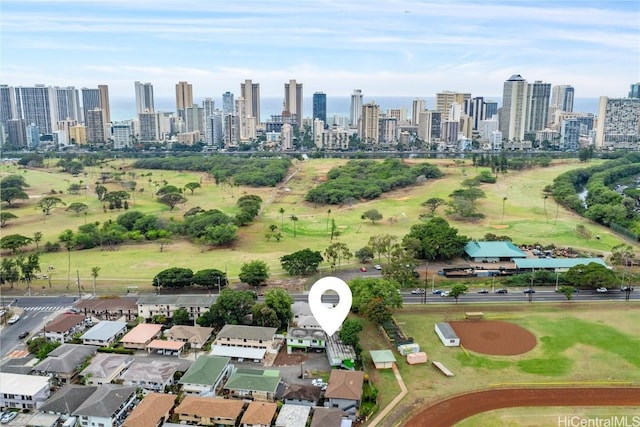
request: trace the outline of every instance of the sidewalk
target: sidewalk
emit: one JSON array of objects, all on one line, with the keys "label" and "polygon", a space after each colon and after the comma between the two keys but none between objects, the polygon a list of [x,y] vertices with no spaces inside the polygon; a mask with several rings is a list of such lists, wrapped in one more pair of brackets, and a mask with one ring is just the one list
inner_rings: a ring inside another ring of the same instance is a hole
[{"label": "sidewalk", "polygon": [[374,427],[378,425],[395,407],[404,397],[407,393],[407,389],[401,376],[396,364],[393,364],[392,368],[397,381],[402,391],[394,398],[392,402],[388,405],[367,425],[370,427]]}]

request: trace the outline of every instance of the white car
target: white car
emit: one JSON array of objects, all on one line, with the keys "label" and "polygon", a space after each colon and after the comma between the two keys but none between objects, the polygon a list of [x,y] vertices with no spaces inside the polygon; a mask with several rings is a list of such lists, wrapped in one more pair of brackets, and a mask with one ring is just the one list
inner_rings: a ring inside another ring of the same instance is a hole
[{"label": "white car", "polygon": [[14,315],[8,320],[8,324],[14,324],[20,320],[20,316],[18,315]]},{"label": "white car", "polygon": [[599,293],[607,293],[608,291],[608,289],[604,287],[600,287],[596,289],[596,292]]},{"label": "white car", "polygon": [[382,270],[382,266],[378,264],[377,264],[373,266],[375,267],[374,268],[377,270]]},{"label": "white car", "polygon": [[450,292],[451,291],[444,291],[440,293],[440,296],[443,297],[448,297]]},{"label": "white car", "polygon": [[9,423],[11,421],[17,417],[18,413],[19,412],[7,412],[0,418],[0,422],[3,424]]}]

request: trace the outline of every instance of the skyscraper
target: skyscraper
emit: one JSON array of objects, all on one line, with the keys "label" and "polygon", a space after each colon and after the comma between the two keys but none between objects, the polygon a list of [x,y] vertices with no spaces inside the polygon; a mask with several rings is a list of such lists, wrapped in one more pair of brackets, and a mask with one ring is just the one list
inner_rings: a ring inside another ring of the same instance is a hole
[{"label": "skyscraper", "polygon": [[223,117],[229,114],[233,114],[234,110],[234,94],[230,92],[226,91],[228,92],[223,93],[222,97]]},{"label": "skyscraper", "polygon": [[464,107],[464,113],[472,118],[472,123],[473,129],[477,130],[479,126],[479,122],[486,119],[486,112],[483,97],[475,97],[465,102]]},{"label": "skyscraper", "polygon": [[8,120],[14,119],[17,115],[16,110],[15,91],[14,88],[7,85],[0,85],[0,126],[4,126]]},{"label": "skyscraper", "polygon": [[412,105],[412,116],[411,121],[412,125],[416,126],[419,125],[420,113],[421,112],[426,110],[426,101],[421,99],[417,98],[413,100]]},{"label": "skyscraper", "polygon": [[303,87],[302,83],[298,83],[293,79],[284,85],[285,93],[283,116],[286,112],[292,116],[293,116],[293,124],[297,126],[301,125],[303,117]]},{"label": "skyscraper", "polygon": [[176,109],[178,117],[185,119],[185,108],[192,107],[193,103],[192,85],[185,81],[181,81],[175,86],[176,92]]},{"label": "skyscraper", "polygon": [[147,112],[154,112],[154,102],[153,87],[151,83],[141,83],[137,80],[134,84],[135,88],[136,106],[136,113],[139,114]]},{"label": "skyscraper", "polygon": [[631,98],[640,98],[640,82],[633,84],[630,85],[630,89],[628,97]]},{"label": "skyscraper", "polygon": [[379,106],[374,102],[370,102],[362,106],[362,113],[359,122],[359,135],[362,143],[377,144],[379,140],[379,115],[380,117]]},{"label": "skyscraper", "polygon": [[548,116],[549,102],[551,91],[551,83],[543,83],[540,81],[536,81],[533,83],[527,85],[527,119],[525,125],[525,131],[529,132],[533,132],[545,129],[548,121]]},{"label": "skyscraper", "polygon": [[326,94],[322,92],[315,92],[313,95],[313,119],[319,119],[326,123]]},{"label": "skyscraper", "polygon": [[15,87],[16,113],[16,118],[24,119],[25,124],[35,124],[38,128],[40,133],[45,134],[49,134],[53,132],[53,128],[58,116],[56,103],[54,102],[55,94],[52,87],[46,87],[43,85],[39,84],[32,87]]},{"label": "skyscraper", "polygon": [[638,123],[640,123],[640,98],[616,98],[600,97],[599,110],[595,143],[596,149],[611,148],[635,148],[640,137],[640,132],[638,128]]},{"label": "skyscraper", "polygon": [[105,141],[109,139],[110,135],[111,122],[110,109],[110,105],[108,85],[98,85],[99,96],[100,104],[100,109],[102,110],[103,118],[103,124],[105,136],[104,135]]},{"label": "skyscraper", "polygon": [[471,93],[462,93],[450,91],[444,91],[442,92],[436,93],[436,105],[435,110],[442,113],[442,118],[444,121],[449,120],[449,116],[450,108],[453,103],[457,103],[461,106],[463,106],[465,102],[471,98]]},{"label": "skyscraper", "polygon": [[574,88],[569,85],[557,85],[553,87],[550,106],[555,110],[560,110],[566,112],[573,112]]},{"label": "skyscraper", "polygon": [[82,111],[80,107],[79,95],[78,90],[74,87],[54,87],[56,94],[57,109],[58,111],[57,121],[63,121],[69,118],[78,122],[82,121]]},{"label": "skyscraper", "polygon": [[87,131],[87,138],[88,142],[97,143],[101,143],[105,141],[104,137],[105,131],[104,133],[103,113],[100,108],[95,108],[87,112],[86,119],[85,123]]},{"label": "skyscraper", "polygon": [[88,112],[97,108],[100,108],[100,94],[98,89],[86,88],[81,89],[83,116],[83,120],[86,126],[88,119]]},{"label": "skyscraper", "polygon": [[502,108],[500,114],[499,127],[503,137],[508,141],[520,141],[524,140],[525,125],[527,108],[527,81],[519,75],[512,75],[504,84],[503,91]]},{"label": "skyscraper", "polygon": [[258,124],[260,121],[260,88],[258,83],[252,83],[252,81],[247,79],[244,83],[241,83],[241,88],[240,97],[243,97],[245,100],[244,109],[245,107],[245,117],[255,117]]},{"label": "skyscraper", "polygon": [[362,113],[363,102],[363,98],[362,91],[356,88],[351,96],[350,113],[350,126],[354,127],[358,126],[358,123]]}]

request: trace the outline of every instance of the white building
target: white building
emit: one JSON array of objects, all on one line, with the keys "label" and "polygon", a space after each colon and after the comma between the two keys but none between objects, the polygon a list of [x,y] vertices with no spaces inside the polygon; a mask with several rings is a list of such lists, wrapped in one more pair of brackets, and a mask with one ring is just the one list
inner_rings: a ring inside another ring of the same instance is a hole
[{"label": "white building", "polygon": [[50,396],[50,382],[48,377],[27,375],[0,372],[0,407],[23,409],[36,409]]}]

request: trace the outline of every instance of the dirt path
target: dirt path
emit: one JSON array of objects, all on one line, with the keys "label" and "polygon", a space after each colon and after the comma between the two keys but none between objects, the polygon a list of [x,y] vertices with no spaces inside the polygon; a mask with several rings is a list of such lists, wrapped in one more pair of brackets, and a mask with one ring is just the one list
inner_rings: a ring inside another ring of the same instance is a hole
[{"label": "dirt path", "polygon": [[504,408],[518,407],[577,406],[630,406],[636,415],[640,402],[640,387],[578,388],[559,387],[559,388],[501,389],[474,392],[450,398],[423,409],[407,421],[403,426],[408,427],[448,427],[473,415],[492,410]]}]

